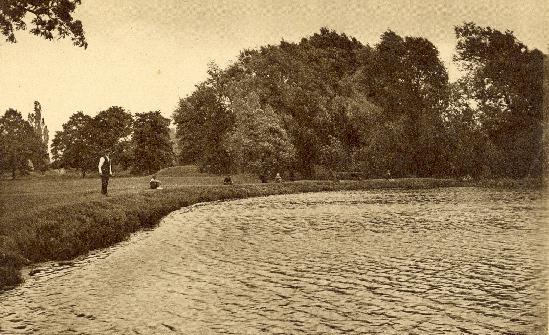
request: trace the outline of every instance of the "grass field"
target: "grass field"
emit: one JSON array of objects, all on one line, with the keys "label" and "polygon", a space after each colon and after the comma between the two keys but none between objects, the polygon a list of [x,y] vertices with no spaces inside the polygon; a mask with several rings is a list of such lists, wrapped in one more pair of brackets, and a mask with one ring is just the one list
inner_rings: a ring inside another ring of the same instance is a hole
[{"label": "grass field", "polygon": [[[379,179],[341,182],[325,181],[307,181],[261,184],[256,177],[247,175],[231,176],[235,185],[222,185],[223,176],[199,173],[195,167],[185,166],[166,169],[157,174],[164,188],[160,190],[149,190],[148,185],[149,177],[128,177],[112,178],[109,185],[109,198],[100,194],[100,181],[99,177],[79,178],[68,176],[33,176],[17,180],[0,180],[0,288],[16,284],[21,281],[19,270],[27,263],[55,260],[67,260],[86,253],[91,250],[109,246],[128,238],[129,234],[138,230],[156,225],[163,216],[182,207],[201,202],[242,198],[277,194],[383,188],[404,188],[411,189],[456,186],[471,186],[476,184],[449,179],[409,179],[383,180]],[[479,186],[530,187],[540,184],[535,181],[483,181]]]},{"label": "grass field", "polygon": [[[53,206],[66,205],[88,201],[100,201],[104,196],[100,194],[101,184],[99,176],[90,176],[82,179],[78,175],[60,176],[51,175],[43,176],[38,175],[14,180],[8,179],[0,179],[0,222],[16,217],[30,210],[46,210]],[[161,170],[156,177],[161,180],[163,188],[170,189],[193,185],[221,185],[224,177],[205,173],[200,173],[195,166],[179,166]],[[155,192],[148,189],[150,176],[136,177],[119,177],[114,176],[109,182],[109,196],[116,196],[126,194],[133,194],[141,192]],[[252,183],[260,182],[257,177],[250,175],[236,175],[231,177],[235,184]]]}]

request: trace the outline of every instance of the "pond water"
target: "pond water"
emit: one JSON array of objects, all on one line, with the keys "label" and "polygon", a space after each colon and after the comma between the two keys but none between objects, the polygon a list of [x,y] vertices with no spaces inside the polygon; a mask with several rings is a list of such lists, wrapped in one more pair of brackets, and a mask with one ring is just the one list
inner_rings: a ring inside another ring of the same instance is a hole
[{"label": "pond water", "polygon": [[197,205],[169,214],[155,230],[135,234],[129,241],[81,258],[70,264],[45,266],[18,288],[0,294],[0,334],[9,334],[283,334],[544,334],[547,328],[546,267],[546,215],[541,191],[508,191],[471,188],[445,188],[429,190],[383,190],[285,195]]}]

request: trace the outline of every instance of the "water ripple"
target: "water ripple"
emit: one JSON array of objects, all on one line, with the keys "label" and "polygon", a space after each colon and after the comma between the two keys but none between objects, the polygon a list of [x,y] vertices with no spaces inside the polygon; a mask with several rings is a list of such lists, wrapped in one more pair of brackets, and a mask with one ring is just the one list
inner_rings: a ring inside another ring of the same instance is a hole
[{"label": "water ripple", "polygon": [[44,265],[19,288],[0,294],[0,334],[11,334],[284,334],[543,334],[547,329],[546,276],[545,213],[541,193],[534,191],[506,191],[469,188],[452,188],[420,191],[384,190],[276,196],[194,206],[171,214],[154,230],[136,234],[128,241],[108,249],[95,252],[72,263]]}]

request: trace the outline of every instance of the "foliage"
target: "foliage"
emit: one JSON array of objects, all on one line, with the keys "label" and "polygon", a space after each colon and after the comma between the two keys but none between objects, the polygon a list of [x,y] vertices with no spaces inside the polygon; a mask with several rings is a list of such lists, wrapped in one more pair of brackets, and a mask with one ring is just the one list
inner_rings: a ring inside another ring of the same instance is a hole
[{"label": "foliage", "polygon": [[33,164],[35,169],[37,168],[41,171],[45,171],[49,164],[48,146],[49,138],[49,132],[42,115],[42,109],[41,105],[38,101],[34,101],[34,109],[33,113],[30,113],[28,117],[28,121],[31,125],[36,135],[40,140],[42,144],[37,153],[32,159]]},{"label": "foliage", "polygon": [[476,102],[482,131],[490,145],[487,154],[492,157],[485,162],[495,175],[513,177],[522,177],[528,175],[540,175],[542,171],[543,152],[542,145],[543,121],[542,105],[543,101],[543,54],[537,50],[530,50],[509,31],[501,32],[490,27],[481,27],[469,22],[455,28],[457,39],[457,53],[455,59],[467,73],[467,84],[473,98]]},{"label": "foliage", "polygon": [[25,120],[24,120],[19,112],[13,109],[8,109],[0,119],[0,170],[6,170],[11,172],[12,178],[16,178],[16,171],[18,170],[22,173],[26,173],[29,169],[29,163],[32,159],[40,156],[43,149],[43,144],[41,140],[34,131],[32,126]]},{"label": "foliage", "polygon": [[[479,177],[492,175],[508,177],[540,176],[543,168],[542,109],[543,54],[536,50],[530,51],[509,32],[502,33],[489,27],[481,28],[469,22],[456,28],[458,54],[455,58],[467,75],[451,85],[436,47],[427,38],[402,36],[390,31],[383,33],[379,43],[372,47],[362,44],[354,38],[325,28],[297,43],[282,42],[252,50],[243,50],[236,62],[223,69],[211,63],[208,69],[208,79],[197,85],[194,92],[180,101],[174,113],[179,164],[198,164],[202,171],[218,173],[247,171],[266,175],[278,170],[308,178],[314,177],[315,167],[319,166],[326,171],[351,170],[372,177],[386,176],[388,171],[393,177],[472,176]],[[92,143],[87,144],[90,157],[97,157],[105,150],[114,151],[117,161],[125,167],[135,165],[136,170],[150,172],[169,164],[171,152],[166,122],[160,115],[138,114],[138,125],[132,125],[132,116],[120,107],[112,107],[94,117],[88,130]],[[58,160],[67,148],[67,140],[60,136],[55,142]],[[146,155],[154,150],[161,152],[156,159]],[[73,159],[66,159],[68,166],[74,165]]]},{"label": "foliage", "polygon": [[230,164],[227,152],[221,145],[222,136],[231,128],[234,122],[233,117],[226,108],[221,98],[212,86],[211,82],[198,85],[196,90],[187,98],[179,101],[179,106],[174,113],[174,121],[177,125],[177,131],[176,135],[179,141],[180,154],[179,159],[179,163],[186,164],[192,162],[198,162],[203,170],[213,172],[225,172],[229,170]]},{"label": "foliage", "polygon": [[346,154],[346,149],[343,145],[340,140],[332,136],[329,136],[329,143],[324,145],[320,148],[319,157],[320,163],[331,171],[344,171],[348,169],[348,157]]},{"label": "foliage", "polygon": [[76,46],[87,48],[87,43],[85,39],[82,23],[78,20],[74,20],[72,15],[77,6],[81,4],[81,0],[2,0],[0,3],[0,30],[8,42],[16,43],[15,30],[24,30],[28,27],[25,18],[28,14],[32,15],[31,26],[30,32],[35,35],[51,40],[55,37],[61,38],[70,37]]},{"label": "foliage", "polygon": [[444,151],[442,114],[447,104],[448,75],[439,57],[438,50],[429,40],[417,37],[401,37],[390,30],[381,35],[381,41],[376,46],[373,61],[360,72],[360,80],[367,97],[384,110],[375,123],[385,124],[388,129],[399,129],[400,134],[395,134],[405,145],[397,147],[387,147],[386,153],[394,158],[387,162],[387,168],[402,176],[412,175],[417,176],[430,176],[440,174],[446,167],[440,154]]},{"label": "foliage", "polygon": [[[295,149],[295,158],[285,164],[290,169],[294,169],[306,176],[312,176],[314,164],[319,161],[319,151],[322,145],[327,143],[326,135],[330,134],[339,139],[344,136],[342,129],[350,127],[341,109],[332,109],[330,104],[339,89],[339,81],[346,76],[352,74],[359,65],[368,49],[354,39],[323,28],[320,33],[302,41],[298,44],[282,41],[280,45],[263,47],[259,50],[246,50],[242,52],[237,62],[224,70],[214,67],[210,68],[210,78],[205,82],[197,86],[197,90],[188,97],[180,101],[180,107],[173,113],[183,151],[181,156],[182,162],[197,162],[206,169],[226,170],[235,164],[219,144],[219,139],[233,129],[235,118],[230,108],[233,102],[252,93],[258,96],[260,108],[263,114],[270,107],[278,117],[280,123]],[[210,123],[212,119],[219,122]]]},{"label": "foliage", "polygon": [[169,128],[170,120],[161,116],[160,111],[153,111],[155,112],[141,113],[136,114],[136,118],[133,125],[134,129],[132,139],[134,154],[133,164],[134,170],[141,172],[146,171],[150,174],[164,168],[172,165],[174,156],[169,132]]},{"label": "foliage", "polygon": [[80,111],[72,115],[67,123],[63,124],[63,130],[56,133],[52,142],[52,156],[58,165],[67,168],[75,168],[81,170],[83,178],[88,171],[95,171],[99,157],[108,151],[116,158],[121,157],[124,164],[128,165],[128,153],[130,137],[132,130],[132,116],[121,107],[114,106],[102,111],[92,118]]},{"label": "foliage", "polygon": [[485,154],[490,145],[488,139],[484,133],[482,127],[482,119],[480,114],[476,109],[465,77],[455,82],[450,85],[450,97],[449,106],[444,115],[444,121],[447,135],[450,140],[448,144],[449,158],[450,167],[449,174],[455,176],[467,176],[478,177],[482,175],[484,166],[488,163],[486,159]]},{"label": "foliage", "polygon": [[[262,116],[270,118],[271,110],[281,131],[276,136],[284,143],[286,136],[295,153],[283,165],[305,177],[313,177],[315,166],[320,165],[326,170],[342,169],[357,170],[368,176],[385,176],[388,170],[395,177],[462,176],[488,177],[492,175],[508,177],[540,176],[543,167],[542,124],[542,106],[543,55],[537,50],[530,51],[509,32],[502,33],[489,27],[481,28],[469,22],[456,28],[458,54],[455,59],[467,74],[457,82],[451,84],[436,47],[427,38],[402,36],[390,31],[383,33],[379,42],[373,48],[345,35],[323,28],[317,33],[296,43],[281,41],[279,45],[268,45],[255,50],[243,50],[237,61],[225,69],[210,65],[209,78],[198,86],[195,92],[181,101],[174,115],[178,138],[184,151],[180,157],[182,162],[199,164],[207,171],[228,171],[232,165],[242,170],[242,150],[238,151],[236,144],[254,143],[249,128],[240,124],[238,109],[249,95],[258,96],[254,108],[256,117],[247,119],[251,125]],[[252,148],[244,146],[250,154]]]},{"label": "foliage", "polygon": [[223,142],[231,159],[236,167],[237,171],[250,172],[265,176],[270,175],[287,168],[295,158],[295,150],[286,131],[283,126],[281,119],[269,105],[262,109],[257,94],[252,93],[244,98],[235,98],[231,104],[231,108],[235,116],[235,126],[227,135]]},{"label": "foliage", "polygon": [[107,151],[116,152],[118,148],[123,142],[128,141],[132,132],[132,127],[133,119],[131,114],[125,111],[124,107],[113,106],[105,110],[98,113],[93,119],[93,130],[95,137],[94,141],[96,146],[100,152]]},{"label": "foliage", "polygon": [[70,168],[75,168],[81,170],[83,178],[88,171],[94,171],[97,158],[97,152],[94,135],[95,135],[93,118],[80,111],[71,116],[68,121],[62,125],[63,130],[56,133],[52,142],[52,154],[53,158],[61,167]]}]

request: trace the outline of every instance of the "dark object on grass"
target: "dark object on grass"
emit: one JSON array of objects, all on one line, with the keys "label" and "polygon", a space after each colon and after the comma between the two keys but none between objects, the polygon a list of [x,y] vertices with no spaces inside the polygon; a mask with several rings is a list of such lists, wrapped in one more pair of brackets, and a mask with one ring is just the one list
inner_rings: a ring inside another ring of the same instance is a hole
[{"label": "dark object on grass", "polygon": [[223,181],[223,184],[226,185],[231,185],[233,184],[232,180],[230,176],[226,176]]},{"label": "dark object on grass", "polygon": [[160,185],[161,183],[160,181],[156,179],[156,175],[153,175],[151,180],[150,181],[150,188],[153,189],[161,189]]},{"label": "dark object on grass", "polygon": [[267,183],[267,177],[263,174],[262,173],[259,177],[262,183]]}]

